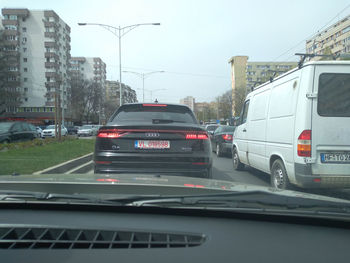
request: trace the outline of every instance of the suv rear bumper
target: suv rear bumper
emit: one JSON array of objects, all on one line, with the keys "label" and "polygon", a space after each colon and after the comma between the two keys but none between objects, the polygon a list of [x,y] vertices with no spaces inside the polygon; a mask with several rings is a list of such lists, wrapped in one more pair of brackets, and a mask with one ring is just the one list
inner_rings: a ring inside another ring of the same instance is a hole
[{"label": "suv rear bumper", "polygon": [[167,155],[163,154],[148,154],[118,153],[101,152],[99,153],[95,153],[94,157],[95,173],[150,173],[176,175],[187,176],[206,177],[206,174],[212,166],[212,157],[204,155],[189,156],[185,156],[182,154],[171,154]]},{"label": "suv rear bumper", "polygon": [[348,175],[336,175],[338,174],[330,175],[332,174],[326,175],[312,174],[311,164],[301,164],[295,163],[294,167],[295,173],[296,185],[307,188],[350,188],[350,171]]}]

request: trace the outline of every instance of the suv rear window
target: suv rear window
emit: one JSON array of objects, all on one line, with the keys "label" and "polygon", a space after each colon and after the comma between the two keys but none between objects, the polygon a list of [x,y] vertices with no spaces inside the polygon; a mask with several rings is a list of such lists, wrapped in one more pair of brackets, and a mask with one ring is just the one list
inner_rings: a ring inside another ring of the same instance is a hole
[{"label": "suv rear window", "polygon": [[189,123],[193,123],[197,124],[196,119],[190,109],[186,107],[174,105],[156,106],[144,106],[141,104],[137,104],[133,105],[125,105],[119,108],[117,112],[111,117],[110,122],[118,122],[122,121],[139,122],[141,121],[152,122],[155,120],[167,121],[172,122]]},{"label": "suv rear window", "polygon": [[340,73],[324,73],[319,76],[318,100],[317,107],[317,111],[320,116],[331,117],[350,117],[350,74]]}]

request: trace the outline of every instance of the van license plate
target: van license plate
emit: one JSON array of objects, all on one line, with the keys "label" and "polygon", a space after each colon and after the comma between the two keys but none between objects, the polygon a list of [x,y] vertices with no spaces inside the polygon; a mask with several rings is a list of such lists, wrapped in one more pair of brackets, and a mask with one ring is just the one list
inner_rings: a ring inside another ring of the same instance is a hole
[{"label": "van license plate", "polygon": [[321,162],[324,163],[350,163],[350,152],[345,152],[347,153],[321,153]]},{"label": "van license plate", "polygon": [[148,140],[138,140],[136,141],[135,142],[135,148],[140,149],[166,149],[170,148],[170,141],[166,141]]}]

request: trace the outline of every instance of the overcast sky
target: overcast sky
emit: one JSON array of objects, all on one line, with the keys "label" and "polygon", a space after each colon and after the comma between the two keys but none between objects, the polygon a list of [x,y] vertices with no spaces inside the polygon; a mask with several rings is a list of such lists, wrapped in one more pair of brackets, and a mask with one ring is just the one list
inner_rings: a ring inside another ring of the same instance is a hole
[{"label": "overcast sky", "polygon": [[[295,0],[291,1],[229,0],[176,0],[172,1],[162,0],[62,0],[58,1],[40,0],[0,0],[0,6],[9,8],[52,9],[71,27],[71,56],[100,57],[107,65],[107,80],[119,80],[118,38],[103,28],[96,26],[77,26],[78,22],[100,23],[116,26],[153,22],[160,22],[162,26],[144,26],[136,28],[122,38],[122,69],[144,73],[160,69],[166,72],[149,76],[145,82],[145,89],[151,90],[166,89],[153,92],[153,100],[156,96],[160,102],[177,102],[185,96],[194,96],[197,102],[210,101],[230,88],[230,67],[228,63],[229,58],[236,55],[248,55],[250,61],[296,61],[295,52],[305,52],[305,40],[325,26],[333,23],[350,14],[350,0]],[[123,73],[122,81],[137,91],[138,99],[142,101],[142,80],[134,74]],[[145,91],[146,100],[150,100],[150,92]]]}]

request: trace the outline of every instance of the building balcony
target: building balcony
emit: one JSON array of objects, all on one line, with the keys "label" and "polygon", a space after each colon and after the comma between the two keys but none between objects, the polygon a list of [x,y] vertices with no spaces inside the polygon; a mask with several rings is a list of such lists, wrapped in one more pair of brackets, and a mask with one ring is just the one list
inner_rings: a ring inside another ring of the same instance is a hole
[{"label": "building balcony", "polygon": [[59,88],[59,83],[57,82],[45,82],[46,89],[47,88],[54,89]]},{"label": "building balcony", "polygon": [[19,39],[15,40],[4,40],[4,42],[3,42],[5,46],[7,46],[11,45],[15,46],[19,45]]},{"label": "building balcony", "polygon": [[19,35],[19,31],[18,30],[6,29],[4,31],[4,35],[7,35],[5,36],[10,35],[18,36]]},{"label": "building balcony", "polygon": [[45,77],[48,78],[53,78],[57,81],[60,81],[61,80],[61,76],[56,72],[45,72]]},{"label": "building balcony", "polygon": [[3,26],[10,25],[16,25],[17,27],[18,23],[19,25],[18,20],[2,20],[2,22]]},{"label": "building balcony", "polygon": [[47,27],[53,27],[57,29],[58,29],[60,25],[58,24],[60,23],[54,22],[50,22],[43,19],[44,26]]},{"label": "building balcony", "polygon": [[57,33],[55,32],[46,32],[45,31],[44,36],[48,38],[52,38],[56,40],[60,39],[59,38]]},{"label": "building balcony", "polygon": [[16,81],[7,81],[5,85],[4,86],[12,88],[15,87],[19,87],[20,85],[20,81],[18,80],[14,80]]},{"label": "building balcony", "polygon": [[53,68],[57,70],[59,68],[59,64],[55,62],[45,62],[45,68]]},{"label": "building balcony", "polygon": [[53,48],[58,49],[58,44],[56,42],[50,41],[45,41],[44,44],[45,48]]},{"label": "building balcony", "polygon": [[16,8],[3,8],[2,11],[2,15],[12,15],[23,16],[27,16],[29,15],[29,11],[28,9]]},{"label": "building balcony", "polygon": [[45,58],[54,58],[57,62],[59,59],[59,57],[56,53],[52,52],[45,52]]}]

